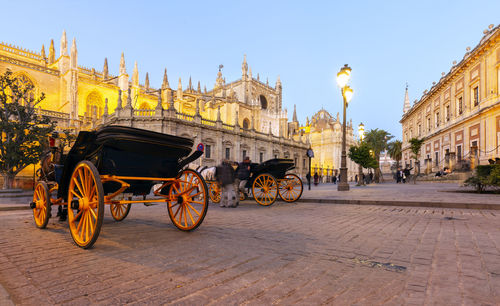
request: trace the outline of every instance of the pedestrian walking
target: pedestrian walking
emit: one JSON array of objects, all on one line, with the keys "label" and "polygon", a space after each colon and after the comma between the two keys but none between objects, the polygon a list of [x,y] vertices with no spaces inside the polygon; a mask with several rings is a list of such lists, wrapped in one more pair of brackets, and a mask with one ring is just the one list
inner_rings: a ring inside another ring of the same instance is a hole
[{"label": "pedestrian walking", "polygon": [[314,174],[314,184],[316,187],[319,183],[319,176],[317,172]]},{"label": "pedestrian walking", "polygon": [[237,207],[239,203],[239,197],[237,197],[234,186],[235,176],[235,172],[230,162],[224,159],[223,162],[217,168],[216,172],[217,180],[222,187],[221,196],[221,200],[220,207]]}]

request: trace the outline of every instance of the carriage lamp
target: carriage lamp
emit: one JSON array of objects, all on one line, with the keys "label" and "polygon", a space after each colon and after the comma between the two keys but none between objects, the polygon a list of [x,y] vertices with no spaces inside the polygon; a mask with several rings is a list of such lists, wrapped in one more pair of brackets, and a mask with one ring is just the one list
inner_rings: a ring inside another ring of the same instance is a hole
[{"label": "carriage lamp", "polygon": [[337,74],[337,85],[341,88],[341,92],[343,100],[343,113],[342,146],[341,158],[340,175],[340,181],[337,187],[338,191],[346,191],[350,190],[347,178],[346,147],[346,109],[353,96],[353,90],[346,84],[349,82],[351,74],[351,69],[346,63]]}]

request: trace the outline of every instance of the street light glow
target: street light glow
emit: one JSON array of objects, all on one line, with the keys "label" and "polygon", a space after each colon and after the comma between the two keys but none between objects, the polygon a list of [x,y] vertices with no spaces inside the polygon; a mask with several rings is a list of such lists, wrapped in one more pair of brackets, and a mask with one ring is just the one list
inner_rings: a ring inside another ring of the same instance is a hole
[{"label": "street light glow", "polygon": [[358,127],[358,131],[360,139],[361,140],[363,140],[364,136],[364,124],[362,123],[360,123]]},{"label": "street light glow", "polygon": [[343,93],[347,103],[349,103],[351,100],[353,95],[353,91],[349,86],[345,86],[343,89]]},{"label": "street light glow", "polygon": [[350,79],[351,69],[347,64],[345,64],[338,73],[337,76],[337,83],[340,88],[344,88],[349,80]]}]

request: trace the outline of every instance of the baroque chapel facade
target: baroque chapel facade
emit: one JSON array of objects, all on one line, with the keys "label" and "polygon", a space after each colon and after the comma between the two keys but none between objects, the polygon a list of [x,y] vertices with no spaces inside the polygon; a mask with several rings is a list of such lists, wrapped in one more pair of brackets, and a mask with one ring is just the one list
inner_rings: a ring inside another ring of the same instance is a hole
[{"label": "baroque chapel facade", "polygon": [[[338,175],[341,162],[342,144],[342,124],[338,112],[335,118],[326,110],[322,109],[315,113],[309,121],[308,117],[305,125],[301,127],[297,119],[296,110],[294,109],[292,122],[289,123],[289,130],[293,138],[297,139],[306,135],[308,143],[310,143],[314,153],[314,157],[311,161],[311,172],[313,176],[316,173],[325,180],[330,180],[331,176]],[[352,120],[346,123],[346,151],[348,152],[350,146],[357,145],[357,141],[353,131]],[[347,155],[348,181],[353,181],[358,172],[358,167]]]},{"label": "baroque chapel facade", "polygon": [[189,78],[187,88],[183,88],[182,81],[179,77],[177,88],[172,88],[165,69],[161,88],[152,88],[149,84],[149,77],[147,73],[143,84],[140,83],[137,62],[135,63],[131,79],[127,71],[124,54],[122,52],[118,76],[110,74],[106,57],[102,70],[78,66],[78,54],[75,38],[68,52],[68,42],[64,31],[61,38],[58,58],[52,40],[47,54],[43,45],[40,53],[27,50],[8,44],[0,43],[0,74],[9,68],[23,85],[31,83],[34,87],[32,94],[36,97],[44,93],[46,97],[40,105],[39,113],[56,120],[59,129],[88,130],[104,124],[115,124],[136,127],[191,138],[206,145],[205,155],[197,161],[195,166],[199,165],[214,166],[224,159],[239,161],[248,156],[257,163],[273,158],[290,158],[295,160],[297,174],[304,176],[308,169],[305,167],[306,151],[309,147],[308,138],[304,135],[292,135],[288,129],[287,110],[282,108],[282,86],[279,76],[274,86],[253,77],[245,56],[241,67],[242,77],[234,82],[226,82],[220,69],[212,90],[202,89],[199,81],[195,87]]}]

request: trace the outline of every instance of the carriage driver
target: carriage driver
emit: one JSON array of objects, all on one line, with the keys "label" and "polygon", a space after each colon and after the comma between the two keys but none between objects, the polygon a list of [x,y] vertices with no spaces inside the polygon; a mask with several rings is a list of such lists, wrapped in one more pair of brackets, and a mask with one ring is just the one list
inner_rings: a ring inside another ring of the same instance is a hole
[{"label": "carriage driver", "polygon": [[238,168],[236,170],[236,185],[238,189],[238,191],[245,193],[245,187],[247,182],[250,177],[251,173],[251,163],[250,159],[247,155],[242,162],[238,164]]}]

